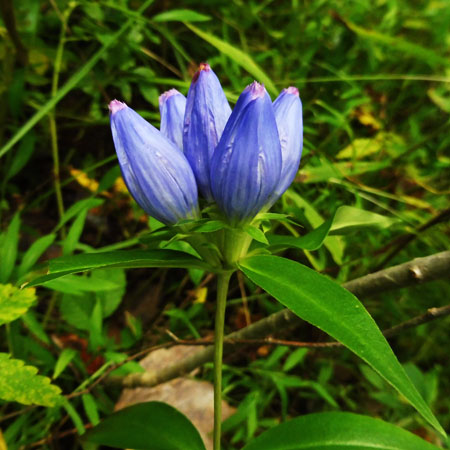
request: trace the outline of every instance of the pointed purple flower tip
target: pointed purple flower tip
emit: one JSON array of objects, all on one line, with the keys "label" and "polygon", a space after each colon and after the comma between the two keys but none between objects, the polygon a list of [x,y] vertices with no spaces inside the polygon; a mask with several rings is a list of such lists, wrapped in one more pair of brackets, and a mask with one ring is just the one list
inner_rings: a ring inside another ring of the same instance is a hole
[{"label": "pointed purple flower tip", "polygon": [[127,106],[124,102],[121,102],[117,100],[112,100],[109,104],[108,106],[111,114],[114,114],[119,111],[128,107]]},{"label": "pointed purple flower tip", "polygon": [[292,86],[283,90],[273,104],[281,145],[282,165],[280,180],[274,191],[268,204],[270,206],[285,192],[294,179],[297,173],[301,157],[303,144],[303,134],[302,105],[297,88]]},{"label": "pointed purple flower tip", "polygon": [[272,103],[270,98],[263,85],[254,82],[243,91],[230,117],[211,161],[211,185],[214,198],[232,225],[240,225],[250,222],[263,207],[270,201],[270,197],[278,184],[280,179],[281,167],[281,154],[280,141]]},{"label": "pointed purple flower tip", "polygon": [[168,99],[176,95],[182,95],[180,92],[173,88],[165,92],[159,96],[159,105],[162,105],[166,103]]},{"label": "pointed purple flower tip", "polygon": [[244,93],[246,92],[250,94],[252,100],[257,98],[260,97],[264,97],[266,93],[266,91],[264,85],[254,81],[254,82],[245,88]]},{"label": "pointed purple flower tip", "polygon": [[129,191],[136,201],[149,215],[166,224],[173,224],[183,219],[198,217],[198,199],[197,188],[194,175],[190,166],[182,152],[167,138],[159,131],[133,110],[115,99],[109,106],[111,113],[111,127],[114,143],[123,177]]},{"label": "pointed purple flower tip", "polygon": [[194,172],[200,192],[207,201],[213,201],[210,178],[210,162],[214,151],[219,141],[228,119],[231,113],[231,109],[216,74],[207,63],[202,63],[194,76],[187,96],[186,109],[184,119],[183,142],[183,150]]},{"label": "pointed purple flower tip", "polygon": [[192,81],[194,83],[196,83],[200,75],[203,71],[207,72],[211,71],[211,68],[209,64],[207,63],[201,63],[199,64],[199,68],[197,71],[194,75]]},{"label": "pointed purple flower tip", "polygon": [[285,92],[287,94],[291,94],[296,96],[299,97],[299,92],[298,88],[291,86],[289,87],[284,89],[283,92]]},{"label": "pointed purple flower tip", "polygon": [[186,98],[179,92],[175,89],[172,89],[162,94],[159,98],[159,106],[161,118],[161,123],[160,130],[165,137],[169,138],[181,151],[183,148],[183,125],[186,106]]}]

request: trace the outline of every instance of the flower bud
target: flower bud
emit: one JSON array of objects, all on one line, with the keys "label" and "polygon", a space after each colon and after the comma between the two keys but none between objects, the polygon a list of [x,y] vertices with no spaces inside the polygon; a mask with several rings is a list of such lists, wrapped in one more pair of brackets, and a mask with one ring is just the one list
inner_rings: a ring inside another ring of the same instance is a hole
[{"label": "flower bud", "polygon": [[274,102],[273,106],[279,134],[281,147],[282,164],[280,180],[272,196],[271,204],[273,204],[286,190],[293,181],[298,170],[302,152],[303,138],[302,105],[299,95],[298,89],[294,87],[290,87],[282,91],[282,92]]},{"label": "flower bud", "polygon": [[271,195],[279,183],[281,170],[281,153],[280,142],[272,103],[263,85],[255,82],[243,91],[232,113],[213,156],[211,163],[211,186],[214,198],[231,223],[235,225],[250,221],[269,201]]},{"label": "flower bud", "polygon": [[230,107],[217,77],[208,64],[202,63],[194,76],[188,93],[184,120],[183,143],[184,152],[194,172],[200,192],[209,201],[213,200],[210,185],[210,161],[231,113]]},{"label": "flower bud", "polygon": [[112,134],[122,174],[128,189],[136,201],[149,215],[166,224],[173,224],[182,219],[198,217],[198,196],[194,175],[185,156],[170,140],[133,110],[123,103],[115,100],[109,104]]},{"label": "flower bud", "polygon": [[159,98],[159,105],[161,120],[160,130],[162,134],[171,140],[181,151],[183,148],[183,124],[186,105],[186,98],[179,92],[175,89],[172,89],[162,94]]}]

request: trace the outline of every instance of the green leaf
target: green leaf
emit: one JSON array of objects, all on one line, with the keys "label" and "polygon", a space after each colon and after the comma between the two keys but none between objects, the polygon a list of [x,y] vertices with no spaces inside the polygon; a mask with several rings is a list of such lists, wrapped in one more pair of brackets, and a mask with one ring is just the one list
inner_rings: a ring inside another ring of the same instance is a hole
[{"label": "green leaf", "polygon": [[316,250],[321,247],[325,239],[328,235],[333,222],[334,215],[317,228],[309,233],[301,237],[289,236],[269,235],[268,238],[270,246],[275,249],[280,248],[286,248],[293,247],[311,251]]},{"label": "green leaf", "polygon": [[49,234],[38,239],[34,242],[26,252],[23,257],[20,265],[18,269],[18,278],[19,278],[26,274],[33,266],[38,260],[48,247],[55,241],[56,235],[54,234]]},{"label": "green leaf", "polygon": [[32,366],[26,366],[23,361],[15,359],[10,359],[10,355],[5,353],[0,353],[0,399],[7,401],[13,401],[28,405],[34,404],[38,405],[51,407],[57,405],[61,399],[59,387],[51,384],[49,378],[37,375],[38,369]]},{"label": "green leaf", "polygon": [[67,348],[63,350],[59,356],[54,368],[54,372],[52,378],[55,379],[61,374],[72,360],[77,354],[76,350],[71,348]]},{"label": "green leaf", "polygon": [[[317,212],[315,208],[302,197],[292,190],[288,189],[284,195],[284,196],[292,201],[296,207],[303,210],[306,218],[312,227],[318,227],[324,223],[324,220],[321,215]],[[340,237],[336,236],[327,236],[327,238],[324,242],[325,247],[328,249],[334,260],[338,265],[341,265],[344,251],[344,243]]]},{"label": "green leaf", "polygon": [[382,229],[387,228],[400,221],[397,219],[382,215],[354,207],[346,206],[342,206],[337,209],[330,231],[330,234],[338,234],[340,235],[349,233],[364,228],[373,227]]},{"label": "green leaf", "polygon": [[13,177],[26,165],[30,158],[33,152],[35,144],[35,136],[33,132],[31,132],[24,137],[16,153],[6,174],[6,181]]},{"label": "green leaf", "polygon": [[20,217],[19,213],[16,213],[13,218],[1,240],[0,251],[0,283],[6,283],[10,278],[12,274],[16,260],[20,225]]},{"label": "green leaf", "polygon": [[142,450],[173,450],[177,449],[190,450],[205,450],[205,447],[197,430],[189,420],[180,412],[167,404],[159,402],[146,402],[131,406],[114,413],[87,433],[84,439],[88,441],[117,448],[130,448]]},{"label": "green leaf", "polygon": [[97,404],[94,398],[91,394],[87,393],[87,394],[82,395],[82,401],[86,414],[89,419],[89,420],[94,426],[99,424],[100,420],[98,411]]},{"label": "green leaf", "polygon": [[356,414],[343,412],[326,412],[322,413],[310,414],[296,418],[269,429],[245,446],[243,450],[299,450],[303,449],[314,450],[362,450],[366,449],[391,450],[436,450],[436,447],[415,435],[396,426],[378,419]]},{"label": "green leaf", "polygon": [[209,33],[202,30],[189,23],[185,23],[187,27],[201,38],[212,45],[239,65],[256,78],[256,80],[264,84],[268,91],[273,95],[278,95],[278,91],[273,82],[261,68],[249,55],[241,50]]},{"label": "green leaf", "polygon": [[99,206],[103,204],[104,200],[95,198],[89,198],[78,201],[74,204],[65,212],[63,216],[60,220],[55,230],[57,230],[70,220],[75,217],[79,216],[83,211],[91,209]]},{"label": "green leaf", "polygon": [[36,300],[35,289],[29,288],[22,290],[10,284],[4,285],[0,285],[0,325],[11,322],[15,320],[26,313]]},{"label": "green leaf", "polygon": [[303,236],[299,237],[291,236],[269,235],[268,238],[271,248],[276,250],[282,248],[287,248],[292,247],[312,251],[321,247],[327,237],[331,235],[341,235],[365,228],[379,228],[384,229],[398,222],[398,219],[389,217],[354,207],[346,206],[340,206],[330,218],[313,231]]},{"label": "green leaf", "polygon": [[211,20],[211,17],[191,10],[185,9],[176,9],[167,11],[157,14],[151,19],[156,22],[180,21],[185,22],[202,22]]},{"label": "green leaf", "polygon": [[[94,279],[92,275],[90,277],[73,275],[67,275],[62,278],[52,280],[45,283],[45,287],[49,288],[56,291],[80,296],[85,295],[86,292],[103,292],[117,289],[121,286],[116,280],[112,281],[107,279]],[[109,269],[112,270],[120,270],[118,269]]]},{"label": "green leaf", "polygon": [[72,254],[76,247],[82,234],[85,222],[87,215],[88,209],[84,209],[77,215],[70,228],[66,238],[64,240],[62,249],[63,255],[68,255]]},{"label": "green leaf", "polygon": [[49,262],[49,275],[40,277],[32,281],[28,286],[35,286],[68,274],[103,268],[121,267],[122,268],[144,268],[157,267],[180,268],[191,268],[208,269],[209,267],[206,263],[195,257],[182,252],[170,250],[154,249],[156,250],[139,250],[117,251],[98,253],[88,253],[66,256],[54,259]]},{"label": "green leaf", "polygon": [[269,242],[264,233],[264,232],[257,227],[251,225],[247,225],[244,229],[245,232],[249,235],[255,240],[259,242],[267,245]]},{"label": "green leaf", "polygon": [[367,363],[391,384],[398,392],[404,396],[429,423],[445,436],[445,432],[403,369],[383,335],[372,318],[355,296],[329,279],[298,263],[284,258],[270,255],[260,255],[247,258],[240,262],[240,268],[252,281],[260,286],[298,316],[324,331],[342,343]]}]

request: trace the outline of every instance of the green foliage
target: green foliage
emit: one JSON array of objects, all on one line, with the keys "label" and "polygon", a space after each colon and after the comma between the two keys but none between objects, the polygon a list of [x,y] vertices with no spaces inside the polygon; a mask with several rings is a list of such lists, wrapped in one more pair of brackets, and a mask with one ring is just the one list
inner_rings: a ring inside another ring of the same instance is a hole
[{"label": "green foliage", "polygon": [[405,397],[429,423],[445,436],[445,432],[402,368],[384,337],[371,317],[360,302],[352,294],[331,281],[310,269],[298,263],[279,257],[263,255],[246,258],[240,262],[240,267],[247,276],[301,318],[311,323],[324,331],[342,343],[370,365]]},{"label": "green foliage", "polygon": [[92,442],[117,448],[125,448],[169,450],[181,448],[188,450],[204,450],[205,447],[197,430],[185,416],[175,409],[164,403],[156,402],[147,402],[128,407],[113,414],[88,432],[85,439]]},{"label": "green foliage", "polygon": [[2,325],[11,322],[20,317],[36,302],[36,296],[35,289],[29,288],[21,290],[22,289],[17,288],[10,284],[4,285],[0,284],[0,325]]},{"label": "green foliage", "polygon": [[314,449],[320,450],[335,449],[352,450],[356,448],[362,450],[375,448],[385,450],[430,450],[438,448],[411,433],[383,421],[355,414],[338,412],[312,414],[294,419],[279,425],[264,433],[243,448],[247,450],[265,450]]},{"label": "green foliage", "polygon": [[[111,141],[106,104],[114,98],[126,101],[157,127],[159,121],[158,95],[174,86],[186,95],[196,64],[207,60],[220,77],[231,105],[252,80],[264,82],[272,97],[290,84],[300,89],[304,111],[304,153],[297,179],[281,200],[247,231],[254,239],[251,252],[274,252],[311,267],[341,283],[386,267],[450,248],[448,221],[450,161],[448,49],[450,12],[446,2],[401,0],[344,2],[336,0],[308,2],[165,2],[124,0],[119,2],[6,0],[15,16],[16,38],[9,18],[0,18],[0,271],[1,290],[12,293],[0,299],[0,351],[13,355],[6,364],[24,363],[53,379],[71,399],[60,408],[24,408],[12,400],[2,404],[2,433],[9,448],[58,446],[80,448],[79,435],[113,411],[118,391],[98,379],[117,363],[114,376],[142,371],[136,360],[125,362],[129,356],[151,346],[167,343],[166,328],[183,340],[212,335],[215,285],[198,253],[180,239],[180,230],[170,230],[150,219],[150,236],[146,218],[124,190]],[[236,349],[236,356],[224,370],[224,399],[238,410],[224,424],[223,448],[229,450],[260,444],[252,439],[290,417],[338,409],[379,417],[440,445],[446,445],[395,389],[368,365],[358,366],[352,353],[338,349],[295,349],[262,345]],[[443,426],[450,428],[447,320],[443,319],[405,331],[390,342],[410,379]],[[360,300],[382,330],[448,302],[448,286],[442,280]],[[233,277],[226,326],[230,332],[279,310],[281,306],[251,280]],[[374,431],[395,438],[400,430],[366,417],[352,416],[364,439]],[[293,333],[278,329],[275,337],[310,342],[327,338],[307,323]],[[217,219],[194,224],[196,236],[220,236],[224,223]],[[306,415],[285,424],[293,435],[315,417]],[[57,178],[61,182],[64,213],[59,215],[54,191]],[[424,440],[404,443],[404,448],[430,447]],[[30,281],[39,287],[35,293],[17,288]],[[209,365],[195,376],[212,381]],[[56,143],[59,154],[59,178],[52,150]],[[48,117],[54,115],[56,130],[52,131]],[[309,299],[320,303],[320,292]]]},{"label": "green foliage", "polygon": [[4,353],[0,353],[0,397],[2,400],[18,402],[27,405],[33,404],[51,407],[57,405],[60,401],[60,394],[61,390],[56,386],[52,385],[49,378],[37,375],[38,369],[31,366],[25,365],[23,361],[15,359],[10,359],[10,355]]}]

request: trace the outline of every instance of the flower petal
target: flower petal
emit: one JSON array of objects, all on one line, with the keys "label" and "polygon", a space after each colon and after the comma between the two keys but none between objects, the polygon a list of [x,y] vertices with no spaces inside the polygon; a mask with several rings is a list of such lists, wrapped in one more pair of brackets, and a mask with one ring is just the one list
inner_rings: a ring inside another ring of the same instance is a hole
[{"label": "flower petal", "polygon": [[133,110],[122,103],[115,100],[110,104],[111,116],[111,127],[116,150],[123,177],[130,192],[140,206],[150,215],[167,224],[172,224],[182,219],[196,217],[198,213],[198,198],[195,178],[187,160],[181,151],[159,131]]},{"label": "flower petal", "polygon": [[162,94],[159,98],[159,104],[161,119],[161,123],[160,130],[164,136],[168,137],[173,142],[174,142],[179,149],[183,150],[183,126],[186,103],[186,97],[175,89],[172,89]]},{"label": "flower petal", "polygon": [[297,173],[302,153],[303,139],[302,104],[299,95],[298,89],[293,86],[283,90],[279,97],[274,101],[273,105],[280,138],[282,159],[282,166],[280,180],[276,188],[271,201],[273,203],[285,192],[294,179]]},{"label": "flower petal", "polygon": [[188,94],[184,121],[183,142],[184,152],[193,170],[201,193],[208,201],[212,200],[210,184],[210,160],[221,136],[231,112],[230,107],[217,77],[208,64],[201,64],[199,70],[194,76]]},{"label": "flower petal", "polygon": [[255,82],[244,90],[240,97],[223,133],[222,137],[214,153],[211,163],[211,186],[214,197],[218,204],[233,225],[250,221],[267,203],[279,181],[281,170],[281,148],[272,103],[269,96],[263,86]]}]

